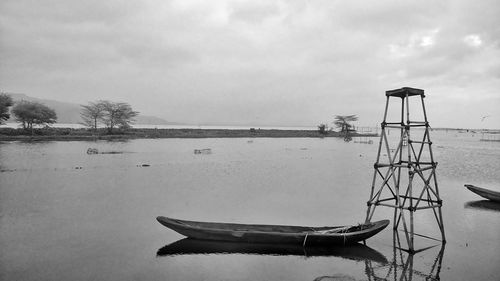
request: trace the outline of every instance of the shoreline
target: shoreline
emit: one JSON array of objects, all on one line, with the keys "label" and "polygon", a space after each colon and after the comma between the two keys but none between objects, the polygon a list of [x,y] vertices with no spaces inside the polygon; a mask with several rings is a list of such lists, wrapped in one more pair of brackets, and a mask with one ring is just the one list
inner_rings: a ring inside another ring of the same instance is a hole
[{"label": "shoreline", "polygon": [[[121,131],[117,130],[115,134],[108,134],[103,130],[98,130],[96,135],[92,130],[84,129],[58,128],[48,128],[44,129],[36,129],[33,135],[27,134],[23,129],[0,129],[0,141],[76,141],[113,140],[144,139],[171,138],[315,138],[334,137],[343,138],[344,134],[337,132],[329,131],[324,134],[319,133],[317,130],[290,130],[268,129],[242,130],[244,129],[129,129],[125,131]],[[372,133],[351,133],[351,137],[376,137],[379,135]]]}]

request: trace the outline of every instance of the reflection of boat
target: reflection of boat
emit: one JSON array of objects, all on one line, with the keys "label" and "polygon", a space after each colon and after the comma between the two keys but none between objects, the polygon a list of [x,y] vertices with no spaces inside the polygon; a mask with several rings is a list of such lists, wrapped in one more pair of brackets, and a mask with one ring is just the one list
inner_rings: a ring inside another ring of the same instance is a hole
[{"label": "reflection of boat", "polygon": [[389,220],[385,220],[352,226],[318,227],[291,226],[277,225],[265,225],[247,224],[225,223],[202,222],[181,220],[160,216],[156,218],[161,224],[181,234],[191,238],[206,240],[231,241],[238,242],[261,243],[296,244],[306,245],[321,244],[348,244],[353,243],[367,239],[381,231],[389,224]]},{"label": "reflection of boat", "polygon": [[485,198],[496,202],[500,202],[500,192],[495,191],[483,188],[468,184],[466,184],[465,187],[466,187],[471,191]]},{"label": "reflection of boat", "polygon": [[265,255],[288,256],[304,256],[308,257],[321,256],[335,256],[357,261],[368,260],[380,263],[387,263],[385,256],[370,247],[357,243],[353,244],[349,247],[334,246],[326,247],[315,247],[290,244],[272,244],[227,242],[202,240],[186,238],[165,246],[157,251],[157,256],[164,256],[185,255],[206,254],[244,254]]},{"label": "reflection of boat", "polygon": [[480,200],[476,201],[470,201],[464,204],[464,205],[466,208],[470,208],[486,210],[495,211],[500,212],[500,204],[497,203],[489,200]]}]

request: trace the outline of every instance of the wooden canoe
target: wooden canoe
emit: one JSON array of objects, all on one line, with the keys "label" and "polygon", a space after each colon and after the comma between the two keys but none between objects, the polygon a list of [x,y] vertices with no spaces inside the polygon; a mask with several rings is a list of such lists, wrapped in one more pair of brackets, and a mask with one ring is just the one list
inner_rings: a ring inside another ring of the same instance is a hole
[{"label": "wooden canoe", "polygon": [[379,252],[365,245],[359,243],[355,243],[347,247],[333,245],[329,247],[321,246],[311,246],[303,247],[302,245],[288,244],[279,244],[247,243],[203,240],[189,238],[185,238],[165,246],[156,251],[158,256],[202,255],[213,254],[222,255],[220,254],[229,255],[233,254],[256,255],[289,256],[322,257],[340,257],[346,259],[360,261],[368,260],[384,264],[388,262],[385,256]]},{"label": "wooden canoe", "polygon": [[477,194],[482,197],[483,197],[492,201],[499,202],[500,204],[500,192],[495,191],[483,188],[468,184],[465,184],[465,187],[469,189],[471,191]]},{"label": "wooden canoe", "polygon": [[238,242],[280,244],[323,245],[333,244],[340,245],[350,244],[368,239],[382,230],[389,224],[389,220],[385,220],[352,226],[338,226],[312,227],[298,226],[245,224],[227,223],[204,222],[181,220],[159,216],[157,219],[159,223],[181,234],[190,238],[205,240],[227,241]]}]

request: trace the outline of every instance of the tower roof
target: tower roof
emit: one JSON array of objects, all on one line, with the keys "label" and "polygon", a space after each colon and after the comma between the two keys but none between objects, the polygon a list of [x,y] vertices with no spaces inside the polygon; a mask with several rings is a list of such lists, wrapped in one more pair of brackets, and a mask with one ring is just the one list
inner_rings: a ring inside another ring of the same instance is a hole
[{"label": "tower roof", "polygon": [[410,96],[419,95],[425,97],[424,92],[424,90],[420,89],[407,87],[403,87],[403,88],[391,90],[386,91],[386,96],[393,96],[402,98],[406,97],[406,95]]}]

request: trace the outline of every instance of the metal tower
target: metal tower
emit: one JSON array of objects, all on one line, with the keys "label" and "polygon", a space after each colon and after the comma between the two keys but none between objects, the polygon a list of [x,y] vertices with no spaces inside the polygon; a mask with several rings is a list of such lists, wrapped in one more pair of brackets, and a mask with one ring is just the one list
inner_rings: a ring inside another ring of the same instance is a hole
[{"label": "metal tower", "polygon": [[[427,118],[424,102],[424,90],[406,87],[399,89],[386,91],[386,104],[383,122],[381,124],[381,133],[376,161],[374,165],[374,172],[366,218],[366,222],[371,221],[377,206],[389,207],[394,209],[394,216],[393,223],[395,232],[401,227],[405,234],[409,253],[415,252],[414,245],[414,235],[434,239],[434,238],[415,233],[414,225],[416,212],[426,209],[431,209],[433,213],[441,234],[441,241],[445,244],[445,235],[441,209],[442,201],[439,194],[438,183],[436,177],[436,168],[437,164],[434,160],[429,132],[430,128]],[[415,119],[410,119],[410,105],[412,105],[412,110],[421,109],[417,112],[423,120]],[[389,111],[390,100],[396,99],[396,112]],[[386,120],[391,112],[390,118],[394,118],[396,122]],[[389,136],[389,129],[398,133]],[[397,110],[399,104],[401,109]]]}]

